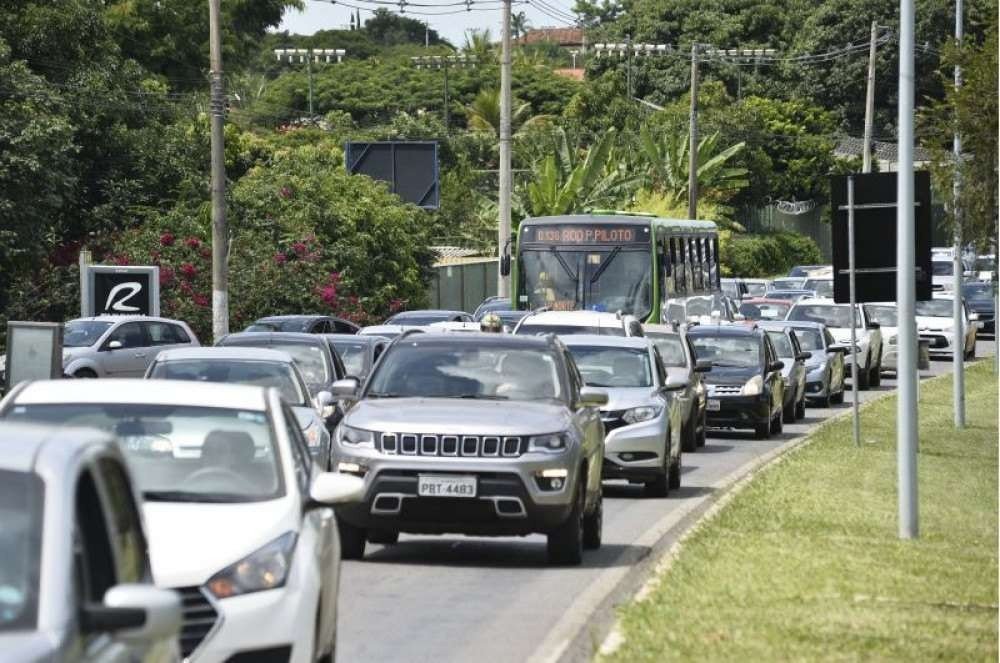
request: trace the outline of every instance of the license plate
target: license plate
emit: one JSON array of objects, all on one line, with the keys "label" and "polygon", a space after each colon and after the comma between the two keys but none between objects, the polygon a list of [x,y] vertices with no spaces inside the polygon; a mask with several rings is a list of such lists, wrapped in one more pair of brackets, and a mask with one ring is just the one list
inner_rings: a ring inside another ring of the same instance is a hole
[{"label": "license plate", "polygon": [[477,484],[475,476],[449,476],[419,475],[418,480],[418,495],[430,497],[450,497],[475,498],[477,493]]},{"label": "license plate", "polygon": [[716,411],[716,412],[721,410],[721,402],[717,399],[708,399],[706,407],[707,411]]}]

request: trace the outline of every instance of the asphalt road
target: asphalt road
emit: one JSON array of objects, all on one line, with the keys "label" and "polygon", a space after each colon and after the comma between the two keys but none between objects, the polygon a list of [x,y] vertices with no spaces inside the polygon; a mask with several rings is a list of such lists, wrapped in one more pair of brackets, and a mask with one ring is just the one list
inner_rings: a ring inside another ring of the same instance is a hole
[{"label": "asphalt road", "polygon": [[[850,408],[850,391],[844,404],[828,409],[808,408],[805,420],[786,426],[783,434],[762,442],[752,439],[752,432],[710,434],[706,447],[683,456],[683,487],[662,500],[643,497],[639,488],[621,484],[605,484],[603,545],[599,551],[588,551],[580,568],[547,567],[544,537],[486,538],[403,536],[395,546],[369,546],[365,560],[344,562],[340,590],[338,659],[341,663],[414,662],[498,662],[587,660],[612,622],[614,604],[630,595],[641,582],[655,559],[714,502],[721,485],[750,462],[805,434],[824,419]],[[881,388],[861,393],[862,402],[895,388],[895,380],[883,379]],[[933,362],[922,378],[951,371],[951,360]],[[978,356],[995,352],[994,342],[979,340]]]}]

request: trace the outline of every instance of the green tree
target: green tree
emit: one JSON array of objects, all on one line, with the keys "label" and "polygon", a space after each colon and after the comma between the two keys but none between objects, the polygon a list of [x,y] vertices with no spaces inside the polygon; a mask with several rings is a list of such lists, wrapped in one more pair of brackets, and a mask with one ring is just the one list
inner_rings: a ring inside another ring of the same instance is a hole
[{"label": "green tree", "polygon": [[490,62],[496,59],[496,50],[491,31],[488,27],[483,29],[471,29],[466,31],[465,36],[465,43],[462,50],[466,55],[474,56],[479,62],[483,63]]},{"label": "green tree", "polygon": [[[478,131],[488,131],[499,137],[500,127],[500,89],[482,89],[472,102],[467,107],[467,119],[469,128]],[[514,99],[512,104],[511,115],[511,133],[516,134],[522,129],[543,124],[549,120],[548,116],[531,114],[532,109],[530,103]]]},{"label": "green tree", "polygon": [[422,21],[399,15],[383,7],[374,10],[372,17],[366,20],[363,31],[376,43],[386,46],[405,44],[424,44],[426,39],[432,46],[445,43],[436,30],[431,29]]},{"label": "green tree", "polygon": [[[651,188],[677,198],[686,198],[689,190],[689,176],[690,134],[657,133],[646,124],[640,132],[640,144]],[[737,143],[728,147],[721,147],[721,135],[717,132],[701,138],[698,143],[696,160],[697,168],[696,176],[699,197],[725,201],[748,184],[746,168],[731,165],[745,147],[745,143]]]},{"label": "green tree", "polygon": [[526,34],[530,27],[530,21],[525,12],[521,11],[512,15],[511,20],[511,28],[514,40],[519,39]]}]

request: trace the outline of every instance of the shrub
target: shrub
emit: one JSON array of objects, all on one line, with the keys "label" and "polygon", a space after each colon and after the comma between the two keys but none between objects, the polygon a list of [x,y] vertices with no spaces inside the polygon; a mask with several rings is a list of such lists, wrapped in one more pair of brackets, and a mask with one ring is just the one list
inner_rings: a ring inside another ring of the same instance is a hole
[{"label": "shrub", "polygon": [[799,264],[817,264],[824,260],[817,244],[812,239],[795,233],[785,232],[763,234],[747,235],[730,235],[722,239],[720,255],[723,275],[728,276],[755,277],[766,277],[785,273],[793,266]]}]

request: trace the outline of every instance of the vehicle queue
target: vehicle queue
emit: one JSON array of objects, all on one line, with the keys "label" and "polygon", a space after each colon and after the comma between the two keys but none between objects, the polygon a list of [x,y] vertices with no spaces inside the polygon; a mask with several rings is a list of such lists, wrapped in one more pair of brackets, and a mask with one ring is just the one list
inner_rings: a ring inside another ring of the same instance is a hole
[{"label": "vehicle queue", "polygon": [[[893,305],[842,305],[825,298],[829,268],[808,265],[776,284],[761,280],[722,280],[714,224],[614,213],[526,220],[514,250],[511,299],[489,298],[475,311],[409,311],[362,330],[331,315],[270,316],[205,348],[183,321],[133,316],[78,319],[66,324],[64,369],[68,380],[19,384],[0,403],[5,436],[20,445],[1,467],[0,514],[18,526],[0,530],[0,626],[19,623],[44,634],[15,644],[0,627],[0,649],[27,657],[41,651],[84,651],[100,642],[114,650],[101,660],[310,661],[335,659],[339,559],[363,559],[367,545],[394,545],[401,533],[509,536],[543,533],[550,563],[573,566],[602,541],[604,481],[641,483],[647,496],[662,499],[681,486],[684,453],[698,453],[712,429],[748,430],[758,439],[781,433],[783,424],[804,417],[806,406],[829,407],[844,400],[845,381],[855,375],[861,388],[876,386],[893,358]],[[950,329],[951,295],[940,294],[922,310],[921,335],[932,337],[935,351],[974,353],[979,313],[969,311],[963,330]],[[55,545],[45,501],[59,499],[74,537],[72,569],[38,568],[41,552]],[[46,620],[68,600],[41,588],[80,586],[74,619]],[[858,326],[858,366],[851,366],[847,344],[852,323]],[[67,473],[62,498],[49,488],[54,473]]]}]

